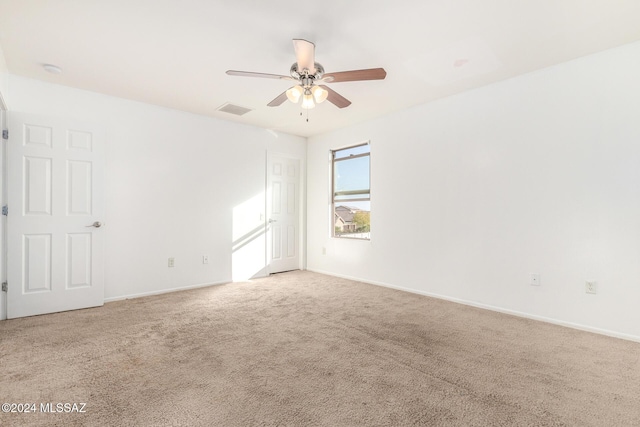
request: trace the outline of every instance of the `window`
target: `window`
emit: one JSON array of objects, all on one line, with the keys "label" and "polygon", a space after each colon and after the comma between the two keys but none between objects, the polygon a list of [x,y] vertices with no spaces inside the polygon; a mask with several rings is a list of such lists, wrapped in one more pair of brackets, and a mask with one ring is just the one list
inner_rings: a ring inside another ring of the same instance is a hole
[{"label": "window", "polygon": [[333,222],[332,233],[333,237],[348,238],[370,239],[370,147],[369,143],[359,145],[331,151],[332,157],[332,206]]}]

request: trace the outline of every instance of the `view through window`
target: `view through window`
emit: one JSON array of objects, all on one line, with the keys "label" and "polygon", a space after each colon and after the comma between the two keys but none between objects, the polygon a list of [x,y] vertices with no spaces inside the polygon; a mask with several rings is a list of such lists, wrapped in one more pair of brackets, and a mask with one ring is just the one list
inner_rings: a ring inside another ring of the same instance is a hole
[{"label": "view through window", "polygon": [[332,151],[332,191],[333,237],[348,238],[370,239],[370,143],[367,143]]}]

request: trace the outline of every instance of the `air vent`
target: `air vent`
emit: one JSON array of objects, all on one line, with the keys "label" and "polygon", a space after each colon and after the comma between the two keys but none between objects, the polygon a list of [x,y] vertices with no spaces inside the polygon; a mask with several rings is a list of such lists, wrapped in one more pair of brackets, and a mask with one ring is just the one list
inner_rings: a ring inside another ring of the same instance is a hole
[{"label": "air vent", "polygon": [[216,110],[228,113],[239,116],[241,116],[253,110],[251,110],[251,109],[236,105],[229,103],[225,103],[220,107]]}]

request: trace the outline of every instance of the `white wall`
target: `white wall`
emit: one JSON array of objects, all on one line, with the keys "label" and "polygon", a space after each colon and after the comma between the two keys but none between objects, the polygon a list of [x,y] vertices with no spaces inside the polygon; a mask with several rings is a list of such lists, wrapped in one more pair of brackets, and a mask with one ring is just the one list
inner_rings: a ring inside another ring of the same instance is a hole
[{"label": "white wall", "polygon": [[[305,159],[305,139],[230,122],[153,106],[10,75],[11,111],[64,117],[100,124],[107,130],[105,217],[106,246],[105,297],[111,299],[197,285],[232,281],[233,256],[233,232],[241,232],[243,227],[251,228],[259,220],[265,204],[244,203],[264,193],[265,185],[265,161],[267,149]],[[254,258],[250,262],[255,274],[264,273],[264,239],[254,242],[263,246],[249,252]],[[234,214],[239,206],[249,207],[256,212],[243,211],[242,219],[252,216],[252,223],[238,225]],[[167,257],[175,257],[176,267],[168,268]],[[210,255],[210,265],[201,263],[204,254]]]},{"label": "white wall", "polygon": [[[619,336],[640,341],[640,114],[640,43],[635,43],[424,105],[308,140],[308,203],[308,269],[397,287]],[[329,149],[371,140],[372,236],[371,242],[330,239]],[[585,293],[585,280],[597,280],[598,294],[589,296]],[[541,287],[528,285],[530,272],[541,274]]]}]

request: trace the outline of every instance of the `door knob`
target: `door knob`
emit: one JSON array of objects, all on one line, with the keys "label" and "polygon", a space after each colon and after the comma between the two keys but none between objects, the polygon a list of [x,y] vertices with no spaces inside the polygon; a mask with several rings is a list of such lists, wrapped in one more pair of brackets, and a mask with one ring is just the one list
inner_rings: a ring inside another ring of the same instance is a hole
[{"label": "door knob", "polygon": [[85,227],[91,227],[100,228],[102,225],[102,223],[98,221],[95,221],[94,223],[88,226]]}]

